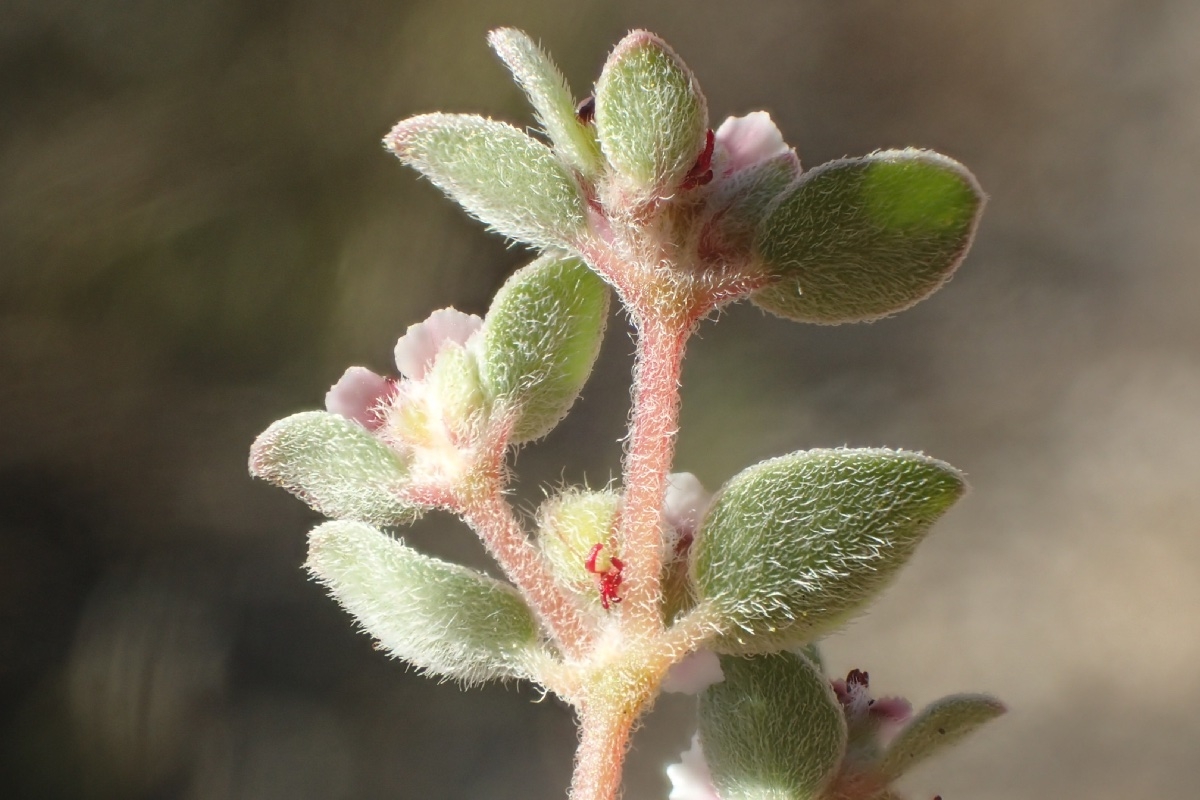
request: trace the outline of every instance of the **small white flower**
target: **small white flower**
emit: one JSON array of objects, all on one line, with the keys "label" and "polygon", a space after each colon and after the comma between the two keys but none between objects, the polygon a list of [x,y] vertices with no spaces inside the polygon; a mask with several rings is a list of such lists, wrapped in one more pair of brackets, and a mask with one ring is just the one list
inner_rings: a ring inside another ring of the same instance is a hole
[{"label": "small white flower", "polygon": [[681,763],[669,765],[666,769],[667,775],[672,785],[668,800],[721,800],[713,786],[711,774],[703,754],[698,733],[693,736],[690,749],[682,754]]},{"label": "small white flower", "polygon": [[398,341],[395,348],[395,359],[397,367],[402,375],[411,380],[421,381],[447,343],[463,345],[482,327],[483,321],[477,316],[464,313],[452,308],[445,308],[434,312],[423,322],[412,325]]},{"label": "small white flower", "polygon": [[711,495],[693,474],[684,472],[668,475],[663,511],[664,518],[674,531],[676,541],[686,540],[690,543],[711,500]]},{"label": "small white flower", "polygon": [[326,409],[330,412],[354,421],[371,431],[377,430],[383,423],[381,409],[385,403],[395,392],[395,382],[377,374],[363,367],[350,367],[330,389],[325,398]]},{"label": "small white flower", "polygon": [[671,666],[662,682],[661,689],[665,692],[695,695],[712,685],[723,681],[724,677],[718,656],[710,650],[702,649],[689,654]]},{"label": "small white flower", "polygon": [[723,173],[727,175],[755,165],[764,160],[787,153],[790,149],[766,111],[756,111],[741,117],[728,117],[715,132],[715,139],[718,152],[724,154],[721,164]]}]

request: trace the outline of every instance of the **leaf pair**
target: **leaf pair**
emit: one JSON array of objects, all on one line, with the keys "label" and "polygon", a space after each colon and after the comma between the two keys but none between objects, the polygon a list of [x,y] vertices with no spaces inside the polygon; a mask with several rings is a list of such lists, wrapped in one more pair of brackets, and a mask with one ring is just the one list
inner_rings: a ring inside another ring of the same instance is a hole
[{"label": "leaf pair", "polygon": [[724,656],[720,661],[725,680],[708,688],[699,698],[699,735],[714,786],[723,800],[813,800],[824,797],[841,797],[836,782],[846,781],[860,788],[852,797],[888,798],[888,786],[915,766],[958,741],[988,721],[1004,713],[1005,707],[989,695],[954,695],[935,702],[911,720],[884,749],[878,761],[870,764],[846,764],[848,732],[846,713],[820,669],[805,656],[787,651],[771,655],[746,658]]}]

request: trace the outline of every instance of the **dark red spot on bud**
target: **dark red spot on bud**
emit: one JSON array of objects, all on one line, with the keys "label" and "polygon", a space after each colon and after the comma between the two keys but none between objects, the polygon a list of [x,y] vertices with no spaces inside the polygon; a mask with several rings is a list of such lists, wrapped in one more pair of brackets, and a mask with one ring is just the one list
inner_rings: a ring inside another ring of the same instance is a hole
[{"label": "dark red spot on bud", "polygon": [[706,136],[706,143],[704,149],[693,166],[680,184],[680,189],[685,190],[705,185],[713,179],[713,173],[711,165],[715,142],[715,136],[713,131],[709,129]]},{"label": "dark red spot on bud", "polygon": [[854,669],[848,673],[846,680],[847,687],[857,685],[865,688],[869,688],[869,674],[865,671]]},{"label": "dark red spot on bud", "polygon": [[584,125],[591,124],[594,120],[596,104],[594,96],[588,96],[579,102],[576,107],[576,111],[577,119]]}]

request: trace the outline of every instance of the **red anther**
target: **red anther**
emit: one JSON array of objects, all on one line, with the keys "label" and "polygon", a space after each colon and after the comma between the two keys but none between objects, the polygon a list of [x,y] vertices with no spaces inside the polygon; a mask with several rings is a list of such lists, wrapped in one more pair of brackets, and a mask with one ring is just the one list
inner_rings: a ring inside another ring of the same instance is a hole
[{"label": "red anther", "polygon": [[588,572],[595,574],[601,574],[606,571],[597,570],[596,565],[597,559],[604,548],[604,543],[596,543],[590,550],[585,563],[585,567]]},{"label": "red anther", "polygon": [[711,169],[711,165],[715,142],[715,134],[710,128],[707,132],[705,147],[694,165],[684,178],[680,185],[680,190],[685,190],[708,184],[713,178],[713,173]]},{"label": "red anther", "polygon": [[865,688],[869,688],[869,674],[865,671],[854,669],[848,673],[846,680],[846,686],[859,685]]},{"label": "red anther", "polygon": [[620,558],[613,557],[609,558],[607,569],[598,569],[597,562],[600,554],[604,548],[603,543],[593,545],[585,562],[585,567],[588,572],[595,574],[599,577],[598,585],[602,607],[608,611],[612,604],[621,602],[621,598],[618,593],[622,582],[623,562]]}]

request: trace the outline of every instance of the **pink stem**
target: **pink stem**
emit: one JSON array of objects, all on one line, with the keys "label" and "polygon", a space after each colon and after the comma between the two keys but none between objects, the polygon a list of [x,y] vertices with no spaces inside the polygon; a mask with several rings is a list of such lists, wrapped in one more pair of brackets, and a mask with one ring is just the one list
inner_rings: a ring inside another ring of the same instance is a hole
[{"label": "pink stem", "polygon": [[574,602],[557,586],[539,551],[529,539],[516,518],[510,505],[497,488],[464,500],[458,509],[464,519],[480,537],[488,551],[519,590],[568,657],[575,658],[583,654],[589,637],[588,630]]},{"label": "pink stem", "polygon": [[618,539],[624,567],[623,619],[627,629],[651,635],[662,630],[660,574],[662,567],[662,547],[661,518],[667,475],[672,465],[679,408],[679,386],[684,348],[695,322],[692,315],[665,316],[660,313],[638,314],[634,312],[638,328],[637,359],[635,368],[631,432],[624,465],[623,486],[624,494]]},{"label": "pink stem", "polygon": [[586,705],[580,711],[580,726],[581,738],[577,753],[569,800],[615,800],[619,794],[623,764],[627,750],[632,726],[639,714],[609,708],[600,713],[594,713]]}]

